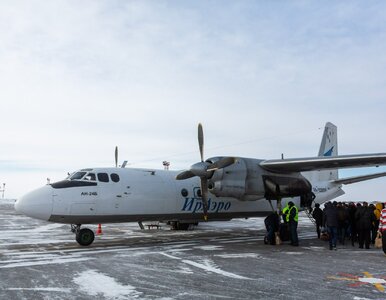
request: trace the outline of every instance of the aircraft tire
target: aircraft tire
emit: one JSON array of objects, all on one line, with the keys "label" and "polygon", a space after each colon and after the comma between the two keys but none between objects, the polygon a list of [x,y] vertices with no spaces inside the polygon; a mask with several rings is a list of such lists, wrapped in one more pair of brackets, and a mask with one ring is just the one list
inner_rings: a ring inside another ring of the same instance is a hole
[{"label": "aircraft tire", "polygon": [[177,222],[176,226],[176,230],[183,230],[185,231],[189,229],[190,224],[188,223],[183,223]]},{"label": "aircraft tire", "polygon": [[93,231],[87,228],[82,228],[76,235],[76,240],[80,245],[84,246],[88,246],[93,243],[95,236]]}]

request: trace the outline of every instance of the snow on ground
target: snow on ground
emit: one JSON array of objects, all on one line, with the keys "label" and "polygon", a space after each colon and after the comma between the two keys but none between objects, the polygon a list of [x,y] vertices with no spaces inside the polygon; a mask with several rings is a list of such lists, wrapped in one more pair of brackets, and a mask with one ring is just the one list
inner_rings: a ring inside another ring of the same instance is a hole
[{"label": "snow on ground", "polygon": [[16,201],[16,199],[0,199],[0,206],[5,205],[13,205]]},{"label": "snow on ground", "polygon": [[361,277],[363,278],[358,278],[358,281],[366,283],[375,284],[386,284],[386,280],[384,279],[377,278],[373,278]]},{"label": "snow on ground", "polygon": [[66,293],[70,293],[71,291],[71,289],[67,288],[63,288],[45,287],[34,287],[32,288],[8,288],[8,290],[13,291],[21,291],[26,290],[44,292],[55,292]]},{"label": "snow on ground", "polygon": [[223,258],[238,258],[236,259],[245,258],[255,258],[264,259],[263,257],[256,253],[235,253],[231,254],[215,254],[214,256],[220,257]]},{"label": "snow on ground", "polygon": [[183,263],[201,269],[205,270],[209,272],[219,274],[228,277],[236,279],[251,279],[246,277],[242,276],[229,272],[223,270],[216,266],[214,262],[210,260],[206,259],[201,262],[197,262],[190,260],[184,259],[165,253],[159,253],[167,257],[172,259],[179,260]]},{"label": "snow on ground", "polygon": [[82,257],[76,258],[68,258],[46,259],[41,260],[40,256],[37,260],[33,261],[12,262],[7,264],[3,264],[3,261],[0,267],[0,269],[10,269],[22,267],[37,266],[53,264],[57,265],[58,264],[65,264],[74,262],[78,262],[90,260],[93,258],[80,258]]},{"label": "snow on ground", "polygon": [[134,286],[121,284],[115,280],[117,279],[108,276],[95,270],[88,270],[80,273],[73,280],[73,282],[78,285],[80,290],[87,293],[88,295],[95,296],[103,297],[106,299],[134,299],[140,297],[142,293],[137,291]]},{"label": "snow on ground", "polygon": [[[160,300],[241,298],[248,299],[276,299],[299,298],[359,300],[385,298],[381,288],[386,288],[386,276],[379,267],[380,250],[365,251],[347,246],[330,253],[327,244],[318,240],[313,226],[304,214],[299,215],[299,227],[300,247],[292,247],[285,243],[279,246],[264,245],[262,241],[265,233],[264,218],[239,219],[228,222],[215,222],[201,223],[189,231],[173,231],[164,223],[160,229],[140,230],[137,223],[111,224],[103,225],[103,235],[97,236],[94,244],[89,247],[80,247],[76,243],[68,225],[46,223],[22,216],[13,211],[12,204],[0,204],[0,299],[156,299]],[[320,297],[314,293],[315,282],[321,292]],[[363,276],[364,271],[369,272],[373,277]],[[97,226],[93,225],[89,228],[95,230]]]}]

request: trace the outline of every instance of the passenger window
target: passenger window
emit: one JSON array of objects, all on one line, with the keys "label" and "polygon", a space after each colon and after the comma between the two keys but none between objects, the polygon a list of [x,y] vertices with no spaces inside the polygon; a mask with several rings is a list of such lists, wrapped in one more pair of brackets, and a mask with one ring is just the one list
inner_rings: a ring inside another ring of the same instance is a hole
[{"label": "passenger window", "polygon": [[98,173],[97,176],[99,181],[102,182],[109,182],[109,178],[107,173]]},{"label": "passenger window", "polygon": [[110,174],[110,177],[113,182],[119,182],[120,179],[118,174],[114,173]]}]

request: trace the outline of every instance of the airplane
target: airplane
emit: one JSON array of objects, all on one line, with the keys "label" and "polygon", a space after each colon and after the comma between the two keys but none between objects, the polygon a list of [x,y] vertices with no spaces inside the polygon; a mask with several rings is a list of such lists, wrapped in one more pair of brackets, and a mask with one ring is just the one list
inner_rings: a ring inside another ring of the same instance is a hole
[{"label": "airplane", "polygon": [[76,171],[63,180],[46,185],[28,193],[16,201],[15,210],[30,217],[52,222],[70,224],[76,240],[82,246],[92,245],[95,237],[92,229],[80,228],[82,224],[155,221],[169,222],[176,229],[187,229],[189,225],[204,221],[227,220],[252,217],[265,216],[274,211],[281,211],[281,202],[283,198],[291,198],[297,207],[304,209],[311,207],[312,203],[323,203],[344,194],[341,186],[380,177],[386,176],[386,172],[346,178],[338,178],[338,169],[345,168],[386,165],[386,153],[350,155],[338,155],[337,127],[328,121],[325,126],[318,157],[269,160],[228,156],[220,156],[204,159],[204,138],[202,125],[198,124],[198,141],[201,160],[184,171],[177,171],[153,169],[125,168],[126,163],[121,167],[117,167],[117,149],[116,153],[116,168],[87,168]]}]

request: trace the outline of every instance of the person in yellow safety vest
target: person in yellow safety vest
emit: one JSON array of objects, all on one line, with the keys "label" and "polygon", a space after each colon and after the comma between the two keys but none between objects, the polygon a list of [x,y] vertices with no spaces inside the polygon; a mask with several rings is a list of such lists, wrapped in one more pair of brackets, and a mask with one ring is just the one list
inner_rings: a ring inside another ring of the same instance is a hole
[{"label": "person in yellow safety vest", "polygon": [[288,221],[289,207],[288,202],[285,207],[282,210],[282,215],[283,221],[284,223],[288,223]]},{"label": "person in yellow safety vest", "polygon": [[288,204],[289,210],[287,216],[287,220],[289,225],[290,233],[291,245],[295,246],[299,246],[298,236],[297,232],[298,220],[298,209],[291,200]]},{"label": "person in yellow safety vest", "polygon": [[371,239],[371,243],[374,244],[375,244],[375,241],[377,234],[380,221],[380,219],[382,208],[382,203],[376,203],[374,211],[375,219],[373,222],[372,226]]}]

